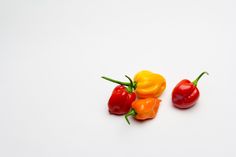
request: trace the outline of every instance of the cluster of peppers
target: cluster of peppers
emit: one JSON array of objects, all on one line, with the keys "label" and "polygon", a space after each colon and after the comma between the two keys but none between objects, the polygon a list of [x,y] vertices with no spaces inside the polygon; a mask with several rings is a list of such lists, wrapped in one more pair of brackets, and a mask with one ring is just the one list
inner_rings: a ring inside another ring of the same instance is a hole
[{"label": "cluster of peppers", "polygon": [[111,78],[106,77],[102,77],[102,78],[115,83],[118,83],[119,85],[115,87],[109,100],[108,103],[109,112],[112,114],[119,115],[124,115],[125,113],[125,118],[127,121],[129,125],[130,123],[127,117],[131,116],[138,120],[142,120],[151,119],[155,117],[157,113],[161,100],[157,98],[162,94],[166,87],[166,81],[164,77],[159,74],[157,74],[144,70],[146,71],[141,71],[136,74],[133,81],[130,77],[126,76],[128,78],[129,82],[123,82],[111,79]]},{"label": "cluster of peppers", "polygon": [[[130,82],[123,82],[116,80],[103,76],[102,78],[111,82],[119,84],[119,85],[115,87],[112,93],[108,102],[108,109],[111,114],[120,115],[125,115],[126,122],[127,121],[129,125],[130,123],[127,117],[131,116],[138,120],[145,120],[155,118],[161,101],[158,97],[163,93],[166,87],[166,80],[162,75],[158,74],[145,70],[139,72],[135,75],[133,80],[125,74],[125,76]],[[186,79],[182,80],[176,85],[172,92],[172,101],[174,106],[178,108],[185,109],[189,108],[196,104],[199,97],[199,91],[197,87],[198,80],[205,74],[209,74],[207,72],[203,72],[192,82]]]}]

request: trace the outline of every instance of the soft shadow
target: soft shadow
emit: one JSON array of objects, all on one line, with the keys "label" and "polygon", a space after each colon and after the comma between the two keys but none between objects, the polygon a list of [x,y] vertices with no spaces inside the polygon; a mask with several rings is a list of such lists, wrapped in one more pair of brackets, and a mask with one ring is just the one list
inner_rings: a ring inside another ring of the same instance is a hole
[{"label": "soft shadow", "polygon": [[182,111],[186,112],[186,111],[190,112],[191,111],[192,112],[198,109],[198,101],[195,105],[189,108],[182,108],[184,109],[175,107],[173,103],[171,104],[173,109],[175,110]]}]

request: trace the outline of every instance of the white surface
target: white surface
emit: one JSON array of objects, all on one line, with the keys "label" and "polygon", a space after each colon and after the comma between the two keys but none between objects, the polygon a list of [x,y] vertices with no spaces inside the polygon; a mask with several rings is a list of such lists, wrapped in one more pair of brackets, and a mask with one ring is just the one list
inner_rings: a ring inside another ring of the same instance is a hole
[{"label": "white surface", "polygon": [[[164,157],[193,157],[212,156],[217,157],[224,156],[231,157],[236,156],[235,97],[235,74],[236,10],[236,2],[232,0],[207,0],[193,1],[189,0],[145,1],[136,0],[130,1],[125,0],[87,1],[78,0],[72,1],[48,1],[44,0],[34,1],[0,0],[0,157],[65,157],[107,156]],[[125,81],[125,74],[132,76],[141,69],[147,69],[164,75],[167,80],[167,89],[161,97],[162,101],[157,118],[141,123],[131,120],[131,126],[127,125],[123,117],[112,116],[108,114],[106,105],[114,85],[101,79],[100,76],[105,75]],[[194,79],[202,70],[207,70],[211,76],[204,76],[199,83],[201,94],[200,100],[195,107],[185,111],[178,110],[172,107],[170,99],[171,90],[177,82],[184,78]]]}]

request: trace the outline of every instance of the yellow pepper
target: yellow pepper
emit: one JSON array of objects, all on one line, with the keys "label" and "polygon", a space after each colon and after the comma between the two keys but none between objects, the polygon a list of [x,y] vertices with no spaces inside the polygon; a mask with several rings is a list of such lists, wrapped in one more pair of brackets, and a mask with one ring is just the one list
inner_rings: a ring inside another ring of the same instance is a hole
[{"label": "yellow pepper", "polygon": [[126,77],[131,81],[129,82],[123,82],[115,80],[112,79],[104,76],[102,78],[112,82],[127,86],[130,88],[134,88],[137,96],[139,98],[144,98],[157,97],[161,95],[165,89],[166,87],[166,81],[164,77],[162,75],[150,72],[151,71],[144,70],[137,73],[134,78],[134,83],[127,75]]},{"label": "yellow pepper", "polygon": [[135,91],[138,97],[141,98],[157,97],[161,95],[165,89],[166,87],[166,81],[164,77],[162,75],[150,72],[151,71],[144,70],[137,73],[134,78],[134,82],[136,85]]}]

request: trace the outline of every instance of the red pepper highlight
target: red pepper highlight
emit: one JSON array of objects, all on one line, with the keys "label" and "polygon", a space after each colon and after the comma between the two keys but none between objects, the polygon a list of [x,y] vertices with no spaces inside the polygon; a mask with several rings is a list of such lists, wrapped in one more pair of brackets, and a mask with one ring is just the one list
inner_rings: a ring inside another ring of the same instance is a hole
[{"label": "red pepper highlight", "polygon": [[183,80],[178,83],[175,87],[172,92],[172,101],[174,106],[178,108],[185,109],[189,108],[195,105],[200,95],[200,93],[197,87],[198,80],[205,74],[209,75],[208,74],[207,72],[203,72],[192,82],[186,79]]},{"label": "red pepper highlight", "polygon": [[[130,83],[130,86],[126,87],[123,85],[119,85],[115,87],[112,93],[108,102],[108,109],[111,114],[120,115],[122,115],[128,113],[130,111],[132,102],[135,101],[136,97],[136,95],[133,88],[133,83],[131,79],[127,76],[125,76],[129,79]],[[105,79],[107,78],[105,77],[101,77]]]},{"label": "red pepper highlight", "polygon": [[108,107],[109,111],[111,114],[122,115],[128,113],[131,108],[132,101],[133,102],[136,98],[136,94],[133,92],[128,92],[125,86],[121,85],[117,85],[119,86],[115,87],[110,98],[108,102]]}]

